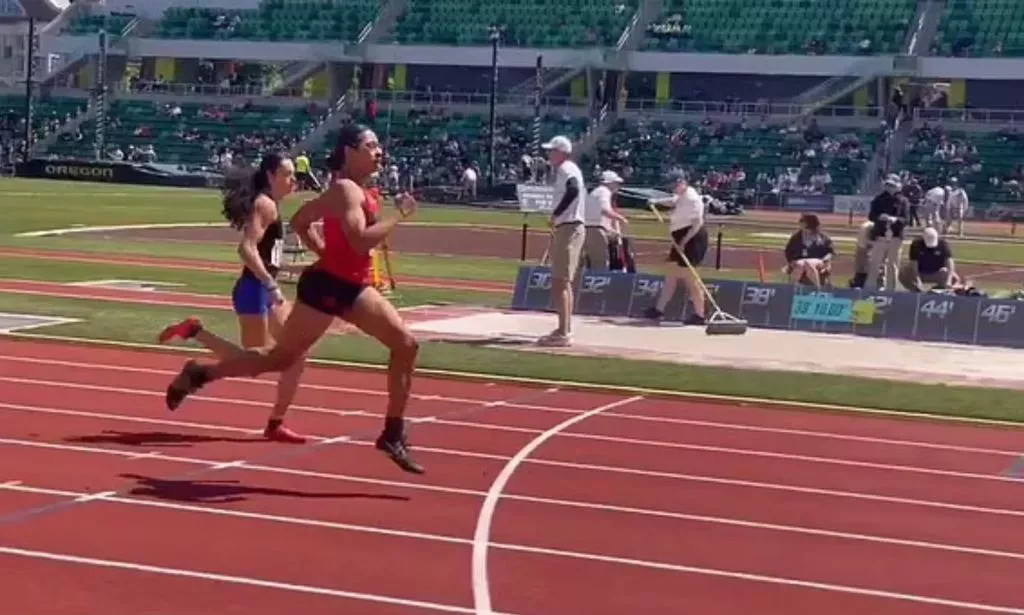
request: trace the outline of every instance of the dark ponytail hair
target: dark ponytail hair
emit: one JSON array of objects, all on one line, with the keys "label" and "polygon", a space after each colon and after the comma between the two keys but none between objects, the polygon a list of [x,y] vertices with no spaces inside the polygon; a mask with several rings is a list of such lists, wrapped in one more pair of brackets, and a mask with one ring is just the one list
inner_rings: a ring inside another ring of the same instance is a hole
[{"label": "dark ponytail hair", "polygon": [[340,171],[345,163],[345,148],[357,148],[364,133],[371,129],[365,125],[357,123],[350,123],[343,126],[338,135],[334,148],[328,157],[327,162],[329,171]]},{"label": "dark ponytail hair", "polygon": [[258,168],[249,167],[244,169],[230,171],[226,174],[222,191],[223,195],[222,202],[223,206],[222,213],[234,229],[241,230],[251,217],[255,209],[255,201],[261,195],[270,193],[270,175],[276,172],[287,158],[285,154],[280,152],[273,152],[264,155]]}]

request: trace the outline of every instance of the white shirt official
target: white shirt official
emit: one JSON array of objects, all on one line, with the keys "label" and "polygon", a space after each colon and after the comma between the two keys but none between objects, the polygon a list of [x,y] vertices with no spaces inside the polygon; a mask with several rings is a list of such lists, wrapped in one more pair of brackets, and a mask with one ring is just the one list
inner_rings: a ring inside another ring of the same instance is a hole
[{"label": "white shirt official", "polygon": [[577,196],[555,220],[556,225],[568,223],[584,223],[586,195],[585,186],[582,173],[576,163],[570,160],[566,160],[558,168],[555,175],[552,206],[555,210],[566,193],[566,184],[570,178],[575,178],[579,191]]},{"label": "white shirt official", "polygon": [[605,185],[599,185],[590,192],[586,201],[585,217],[584,222],[587,227],[605,227],[607,219],[606,214],[612,212],[612,190]]},{"label": "white shirt official", "polygon": [[705,214],[705,207],[703,199],[697,190],[691,186],[688,186],[682,195],[676,194],[672,202],[674,206],[670,216],[670,230],[674,231],[691,226],[703,221]]}]

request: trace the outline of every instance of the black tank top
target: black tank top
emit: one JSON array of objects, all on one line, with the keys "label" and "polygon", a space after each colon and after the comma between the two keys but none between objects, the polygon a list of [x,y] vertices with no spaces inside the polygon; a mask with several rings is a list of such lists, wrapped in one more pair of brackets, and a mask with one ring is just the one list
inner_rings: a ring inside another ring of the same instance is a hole
[{"label": "black tank top", "polygon": [[[280,269],[283,253],[283,246],[284,232],[283,223],[279,217],[265,229],[264,233],[257,244],[257,251],[264,266],[275,279]],[[256,277],[254,273],[246,266],[242,274]]]}]

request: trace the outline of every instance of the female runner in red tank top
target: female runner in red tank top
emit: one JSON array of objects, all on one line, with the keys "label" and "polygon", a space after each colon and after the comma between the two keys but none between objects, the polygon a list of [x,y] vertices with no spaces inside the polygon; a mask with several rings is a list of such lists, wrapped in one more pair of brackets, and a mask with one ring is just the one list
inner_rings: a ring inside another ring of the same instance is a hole
[{"label": "female runner in red tank top", "polygon": [[[381,218],[377,201],[364,187],[373,175],[380,171],[382,152],[376,134],[364,125],[350,124],[342,128],[335,148],[328,161],[332,174],[329,188],[319,196],[304,204],[291,220],[291,225],[302,242],[320,258],[304,270],[297,285],[296,302],[275,345],[205,364],[190,359],[168,387],[166,399],[169,408],[174,409],[188,396],[210,382],[224,378],[250,377],[269,372],[280,372],[303,360],[308,351],[326,332],[335,318],[343,318],[390,349],[387,383],[389,400],[383,429],[375,445],[406,471],[422,474],[423,470],[410,456],[405,435],[404,417],[419,345],[394,306],[373,287],[371,250],[386,239],[399,222],[414,213],[417,204],[409,195],[402,195],[397,201],[398,215]],[[322,238],[311,233],[311,224],[322,219]]]}]

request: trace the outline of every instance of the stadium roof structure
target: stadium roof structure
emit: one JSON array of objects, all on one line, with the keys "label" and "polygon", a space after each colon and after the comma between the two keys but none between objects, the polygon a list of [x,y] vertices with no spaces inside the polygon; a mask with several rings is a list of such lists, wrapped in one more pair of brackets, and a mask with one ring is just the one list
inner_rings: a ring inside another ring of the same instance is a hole
[{"label": "stadium roof structure", "polygon": [[[539,54],[547,67],[606,69],[664,73],[672,72],[873,78],[887,76],[909,77],[922,80],[963,78],[1017,80],[1024,74],[1024,59],[1004,58],[958,58],[892,54],[872,55],[783,55],[631,50],[622,45],[629,31],[628,27],[616,47],[538,48],[503,46],[499,52],[499,64],[504,67],[534,68]],[[354,43],[337,40],[263,41],[236,39],[227,40],[157,37],[145,33],[152,29],[131,27],[120,33],[121,43],[109,53],[145,57],[172,57],[284,62],[326,62],[487,67],[491,64],[491,48],[487,44],[462,46],[389,43],[380,31],[390,29],[409,0],[390,0],[381,4],[381,15],[369,21]],[[214,0],[198,5],[192,0],[156,0],[135,4],[133,0],[103,0],[103,11],[130,13],[138,21],[159,22],[166,11],[203,5],[208,10],[255,11],[267,0]],[[98,37],[94,34],[67,34],[58,25],[67,15],[87,8],[78,1],[47,29],[41,42],[44,52],[73,54],[98,53]],[[0,4],[13,1],[47,3],[47,0],[0,0]],[[635,16],[629,27],[638,24]],[[637,38],[645,37],[642,28]],[[388,20],[385,11],[393,12]],[[652,22],[649,17],[641,26]]]},{"label": "stadium roof structure", "polygon": [[48,22],[56,18],[61,13],[62,7],[48,0],[0,0],[0,23],[20,22],[29,19],[33,19],[43,22]]}]

